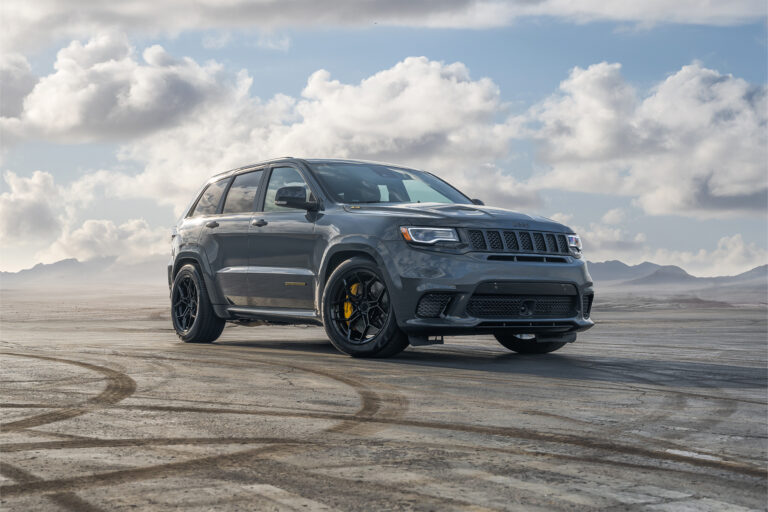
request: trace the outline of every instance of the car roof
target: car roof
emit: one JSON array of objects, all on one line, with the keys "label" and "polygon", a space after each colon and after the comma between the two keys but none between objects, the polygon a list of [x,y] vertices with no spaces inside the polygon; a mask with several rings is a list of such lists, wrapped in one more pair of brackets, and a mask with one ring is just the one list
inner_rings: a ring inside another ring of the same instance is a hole
[{"label": "car roof", "polygon": [[380,165],[391,167],[407,168],[401,165],[373,161],[346,159],[332,159],[312,158],[304,159],[287,156],[253,163],[233,169],[218,173],[212,176],[211,180],[223,178],[241,171],[268,164],[286,162],[302,162],[308,164],[332,163],[349,164],[357,164]]}]

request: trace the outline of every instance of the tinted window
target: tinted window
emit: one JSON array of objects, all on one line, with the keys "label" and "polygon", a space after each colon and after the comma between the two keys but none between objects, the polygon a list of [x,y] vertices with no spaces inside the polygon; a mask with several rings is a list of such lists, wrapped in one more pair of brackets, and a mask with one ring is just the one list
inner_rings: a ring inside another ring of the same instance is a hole
[{"label": "tinted window", "polygon": [[311,164],[317,176],[336,202],[345,203],[377,203],[381,202],[402,203],[431,202],[469,204],[470,200],[456,189],[428,173],[409,169],[373,164],[341,163],[316,163]]},{"label": "tinted window", "polygon": [[223,179],[209,185],[203,192],[194,209],[193,217],[215,214],[229,179]]},{"label": "tinted window", "polygon": [[266,211],[297,211],[296,209],[275,205],[275,197],[278,189],[283,187],[292,186],[301,186],[305,188],[307,198],[309,198],[309,189],[300,173],[295,169],[291,167],[279,167],[273,169],[270,178],[266,194],[264,209]]},{"label": "tinted window", "polygon": [[263,171],[259,170],[242,174],[236,176],[227,194],[223,209],[223,213],[245,213],[255,211],[255,202]]}]

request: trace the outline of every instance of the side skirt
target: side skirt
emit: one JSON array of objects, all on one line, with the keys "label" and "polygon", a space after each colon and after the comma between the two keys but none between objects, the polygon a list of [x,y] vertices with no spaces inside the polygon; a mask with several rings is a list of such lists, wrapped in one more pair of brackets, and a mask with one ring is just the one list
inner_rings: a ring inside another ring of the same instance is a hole
[{"label": "side skirt", "polygon": [[317,312],[313,310],[305,309],[273,308],[254,307],[232,306],[226,308],[229,319],[238,319],[261,320],[278,323],[323,325],[321,319]]}]

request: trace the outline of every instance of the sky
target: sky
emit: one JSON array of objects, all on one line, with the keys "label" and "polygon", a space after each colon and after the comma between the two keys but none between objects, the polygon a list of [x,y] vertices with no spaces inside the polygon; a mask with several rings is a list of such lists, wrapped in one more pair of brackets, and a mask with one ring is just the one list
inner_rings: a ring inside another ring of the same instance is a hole
[{"label": "sky", "polygon": [[119,261],[137,262],[168,254],[170,228],[205,180],[216,172],[277,156],[356,158],[389,162],[430,170],[486,204],[544,216],[565,223],[582,235],[588,260],[674,264],[700,276],[731,275],[768,263],[768,15],[764,0],[704,1],[491,0],[407,1],[212,0],[27,2],[6,0],[0,11],[0,270],[11,271],[69,258],[117,257]]}]

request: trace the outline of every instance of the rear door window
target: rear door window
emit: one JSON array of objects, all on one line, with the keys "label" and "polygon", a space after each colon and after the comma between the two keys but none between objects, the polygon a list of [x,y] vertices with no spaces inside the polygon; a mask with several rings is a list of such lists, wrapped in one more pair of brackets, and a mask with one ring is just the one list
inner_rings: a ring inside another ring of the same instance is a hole
[{"label": "rear door window", "polygon": [[218,207],[221,199],[228,183],[230,179],[222,179],[222,180],[212,183],[205,189],[198,201],[194,209],[192,216],[195,217],[210,215],[217,213]]},{"label": "rear door window", "polygon": [[247,213],[256,211],[256,204],[259,188],[263,173],[263,169],[242,174],[236,176],[227,194],[222,213],[226,214],[243,213]]}]

